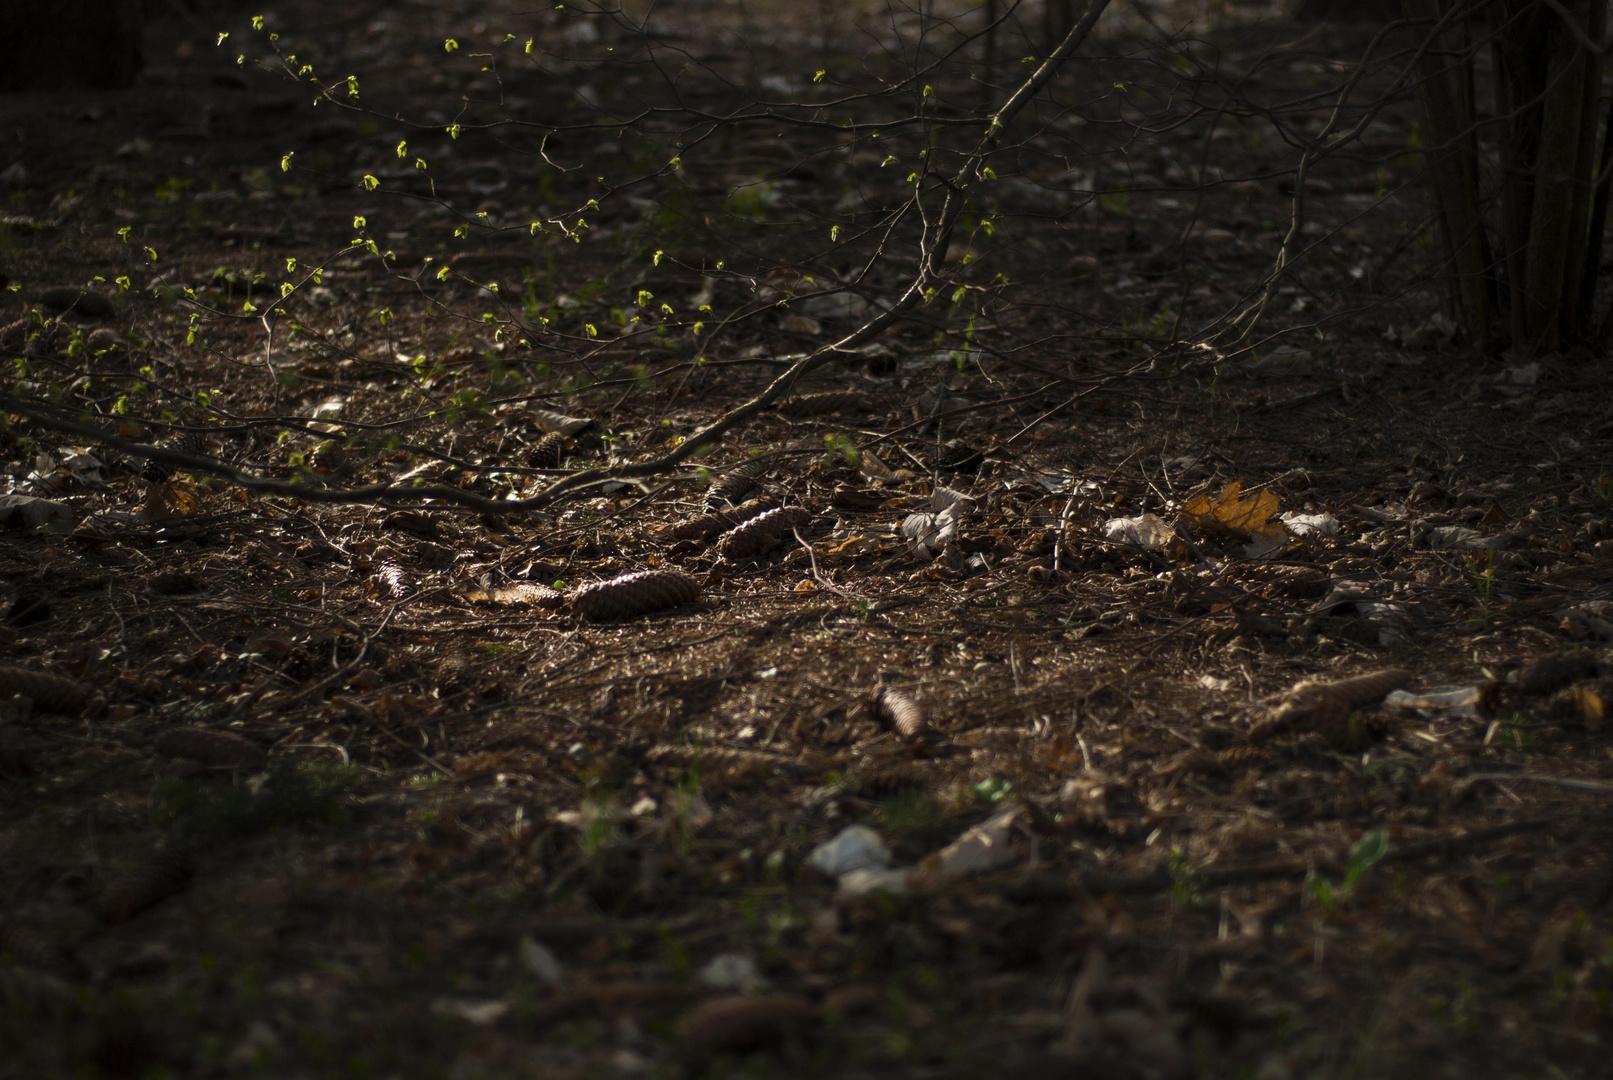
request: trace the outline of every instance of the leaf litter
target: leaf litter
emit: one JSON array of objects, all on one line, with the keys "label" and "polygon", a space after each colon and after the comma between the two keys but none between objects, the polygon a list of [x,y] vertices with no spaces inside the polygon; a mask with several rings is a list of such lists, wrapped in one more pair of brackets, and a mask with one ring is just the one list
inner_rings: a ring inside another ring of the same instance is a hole
[{"label": "leaf litter", "polygon": [[[1433,1060],[1475,1073],[1604,1066],[1609,678],[1608,495],[1594,445],[1538,442],[1556,426],[1521,426],[1384,342],[1342,338],[1338,354],[1272,350],[1258,381],[1118,383],[1030,431],[985,404],[1019,373],[990,354],[905,331],[735,428],[727,462],[646,484],[625,475],[535,515],[461,512],[439,501],[374,508],[320,502],[319,493],[372,484],[461,486],[494,504],[532,493],[537,471],[632,466],[763,386],[792,343],[860,310],[841,292],[702,364],[643,322],[588,360],[609,386],[585,385],[580,366],[480,413],[519,351],[445,324],[375,256],[334,265],[298,339],[267,350],[248,319],[212,353],[177,353],[160,280],[142,280],[110,313],[72,284],[45,324],[7,292],[6,332],[34,368],[67,348],[78,315],[107,319],[83,378],[122,390],[152,355],[188,388],[151,413],[207,395],[284,419],[287,437],[224,424],[209,447],[154,425],[149,444],[311,488],[263,493],[12,418],[7,433],[0,749],[7,890],[0,902],[0,997],[44,1076],[104,1059],[147,1069],[231,1066],[314,1073],[337,1059],[378,1074],[567,1075],[761,1054],[752,1071],[1002,1069],[1224,1075],[1418,1074]],[[330,186],[262,187],[245,164],[209,174],[267,198],[148,205],[182,280],[206,294],[218,266],[314,257],[307,229],[328,215],[343,235],[369,195]],[[155,189],[177,167],[96,143],[111,132],[62,114],[54,186],[83,188],[110,161],[127,193]],[[1174,210],[1150,204],[1147,216],[1075,218],[1012,240],[1056,280],[1074,241],[1130,266],[1128,230]],[[1545,364],[1487,389],[1588,431],[1603,423],[1599,381]],[[544,317],[610,322],[585,279],[613,288],[617,253],[578,245]],[[30,230],[7,274],[45,279],[85,257],[52,230]],[[647,260],[663,293],[734,302],[736,282]],[[461,420],[389,443],[402,386]],[[265,242],[256,250],[190,224],[232,204]],[[279,117],[274,102],[211,83],[217,111]],[[431,327],[424,341],[396,342],[373,314],[388,304]],[[1409,347],[1451,343],[1436,319],[1397,311]],[[1259,226],[1244,194],[1205,208],[1240,233]],[[78,211],[110,237],[122,221],[111,197]],[[1016,326],[1005,308],[997,332],[1038,340],[1078,324]],[[162,108],[194,106],[185,67]],[[271,361],[290,379],[242,380]]]}]

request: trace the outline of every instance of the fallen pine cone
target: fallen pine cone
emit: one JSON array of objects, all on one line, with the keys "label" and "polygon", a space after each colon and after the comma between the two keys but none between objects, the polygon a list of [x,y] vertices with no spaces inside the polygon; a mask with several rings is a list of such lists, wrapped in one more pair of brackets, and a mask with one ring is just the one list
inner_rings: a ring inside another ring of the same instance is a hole
[{"label": "fallen pine cone", "polygon": [[0,666],[0,699],[21,695],[32,699],[35,708],[64,715],[82,715],[98,700],[92,688],[76,681],[62,676],[10,666]]},{"label": "fallen pine cone", "polygon": [[1582,725],[1592,733],[1599,732],[1606,720],[1609,704],[1613,702],[1613,680],[1591,680],[1573,684],[1552,695],[1544,704],[1540,714],[1551,720]]},{"label": "fallen pine cone", "polygon": [[22,966],[0,965],[0,1004],[23,1015],[48,1015],[53,1012],[67,1013],[80,1007],[82,1000],[73,983],[55,974]]},{"label": "fallen pine cone", "polygon": [[861,771],[856,771],[845,777],[840,786],[840,793],[862,799],[882,799],[895,794],[921,789],[925,786],[928,778],[922,767],[912,762],[899,761],[892,764],[871,767]]},{"label": "fallen pine cone", "polygon": [[830,391],[796,397],[780,405],[777,410],[783,415],[795,418],[803,418],[850,410],[865,412],[869,410],[868,400],[862,395],[853,391]]},{"label": "fallen pine cone", "polygon": [[[153,445],[160,449],[175,451],[196,456],[208,456],[210,447],[205,436],[198,432],[189,431],[175,434]],[[150,482],[163,482],[172,479],[182,471],[182,467],[152,458],[145,458],[140,467],[140,476]]]},{"label": "fallen pine cone", "polygon": [[104,923],[115,924],[125,922],[184,888],[192,876],[194,868],[189,856],[176,852],[165,851],[157,853],[111,881],[95,907],[95,913]]},{"label": "fallen pine cone", "polygon": [[555,609],[564,605],[565,597],[563,593],[542,583],[526,581],[495,587],[488,594],[495,603],[510,605],[528,605],[548,609]]},{"label": "fallen pine cone", "polygon": [[780,537],[788,535],[792,530],[809,522],[811,518],[810,512],[800,507],[780,507],[763,513],[744,522],[722,535],[716,545],[716,551],[725,561],[749,557],[762,551]]},{"label": "fallen pine cone", "polygon": [[433,679],[439,688],[452,688],[465,682],[471,674],[469,662],[463,654],[455,653],[444,657],[436,666]]},{"label": "fallen pine cone", "polygon": [[1392,668],[1334,682],[1302,681],[1283,694],[1252,725],[1248,734],[1249,742],[1258,745],[1279,730],[1292,727],[1335,731],[1344,727],[1350,714],[1360,708],[1377,702],[1393,690],[1403,687],[1413,676],[1405,669]]},{"label": "fallen pine cone", "polygon": [[878,716],[905,739],[911,740],[921,737],[929,726],[922,709],[915,700],[904,692],[888,687],[878,687],[873,694],[873,702]]},{"label": "fallen pine cone", "polygon": [[0,921],[0,958],[7,954],[19,964],[32,968],[56,971],[77,969],[80,963],[67,946],[43,927],[21,923],[11,919]]},{"label": "fallen pine cone", "polygon": [[1515,675],[1514,684],[1518,692],[1528,695],[1541,695],[1550,694],[1579,680],[1594,677],[1599,669],[1596,656],[1588,651],[1549,654],[1535,658],[1521,667]]},{"label": "fallen pine cone", "polygon": [[560,466],[565,450],[566,436],[556,431],[543,435],[529,452],[528,462],[530,467],[552,469]]},{"label": "fallen pine cone", "polygon": [[759,459],[751,459],[738,465],[709,487],[704,498],[704,504],[708,510],[717,510],[729,505],[747,492],[755,484],[755,478],[765,471],[767,464]]},{"label": "fallen pine cone", "polygon": [[754,996],[734,995],[715,998],[702,1002],[681,1017],[675,1027],[679,1041],[689,1048],[711,1053],[740,1053],[766,1048],[803,1029],[817,1018],[817,1013],[805,998],[788,992]]},{"label": "fallen pine cone", "polygon": [[383,561],[376,565],[373,581],[378,591],[397,600],[403,600],[414,591],[414,585],[408,573],[399,565],[390,561]]},{"label": "fallen pine cone", "polygon": [[626,573],[605,581],[592,583],[576,591],[572,598],[572,609],[584,618],[594,621],[607,621],[624,619],[692,602],[699,598],[702,589],[695,579],[681,572],[665,570],[652,570]]},{"label": "fallen pine cone", "polygon": [[182,727],[168,730],[159,735],[152,746],[160,754],[170,757],[184,758],[215,766],[242,768],[254,768],[263,764],[267,756],[262,748],[233,733],[196,727]]},{"label": "fallen pine cone", "polygon": [[679,523],[672,528],[672,538],[683,540],[702,540],[731,529],[775,507],[771,500],[753,499],[731,509],[714,511]]}]

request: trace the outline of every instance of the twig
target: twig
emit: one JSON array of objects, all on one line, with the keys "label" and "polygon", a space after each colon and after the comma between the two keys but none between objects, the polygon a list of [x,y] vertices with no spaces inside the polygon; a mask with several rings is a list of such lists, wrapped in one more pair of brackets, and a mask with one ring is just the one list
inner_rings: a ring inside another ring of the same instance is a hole
[{"label": "twig", "polygon": [[1540,774],[1479,773],[1459,778],[1457,782],[1476,782],[1481,781],[1504,782],[1530,782],[1567,789],[1601,793],[1613,793],[1613,783],[1557,777]]},{"label": "twig", "polygon": [[798,529],[791,529],[797,541],[806,551],[810,560],[811,573],[815,581],[823,588],[846,598],[856,600],[865,605],[873,603],[870,598],[833,584],[827,577],[820,572],[812,546],[801,535]]}]

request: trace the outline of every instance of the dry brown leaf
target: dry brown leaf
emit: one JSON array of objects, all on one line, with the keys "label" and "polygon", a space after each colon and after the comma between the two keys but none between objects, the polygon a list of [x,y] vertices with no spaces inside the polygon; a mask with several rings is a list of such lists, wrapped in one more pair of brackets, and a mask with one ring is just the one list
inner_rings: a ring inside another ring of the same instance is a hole
[{"label": "dry brown leaf", "polygon": [[1553,695],[1547,702],[1543,711],[1547,718],[1564,722],[1581,724],[1590,732],[1594,733],[1600,730],[1606,718],[1608,700],[1613,697],[1613,686],[1601,681],[1578,682]]},{"label": "dry brown leaf", "polygon": [[1201,495],[1189,500],[1182,509],[1182,516],[1198,530],[1207,535],[1244,542],[1258,538],[1279,541],[1286,535],[1281,523],[1273,520],[1281,510],[1278,497],[1268,489],[1244,496],[1242,480],[1234,480],[1217,496]]},{"label": "dry brown leaf", "polygon": [[535,406],[529,406],[526,411],[534,424],[547,433],[557,433],[563,436],[574,436],[593,426],[595,421],[590,418],[572,417]]}]

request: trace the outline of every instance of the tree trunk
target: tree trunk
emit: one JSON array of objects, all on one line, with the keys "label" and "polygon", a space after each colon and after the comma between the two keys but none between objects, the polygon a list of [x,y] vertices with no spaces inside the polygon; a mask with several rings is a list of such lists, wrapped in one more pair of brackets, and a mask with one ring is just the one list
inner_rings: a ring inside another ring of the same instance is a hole
[{"label": "tree trunk", "polygon": [[[1405,0],[1406,15],[1429,29],[1418,84],[1428,130],[1428,165],[1442,230],[1449,299],[1474,342],[1486,353],[1505,340],[1517,354],[1543,354],[1594,341],[1595,266],[1589,253],[1600,249],[1601,221],[1591,221],[1599,157],[1596,137],[1603,63],[1583,42],[1600,42],[1606,31],[1608,0],[1493,0],[1488,6],[1494,74],[1495,129],[1500,137],[1496,193],[1486,192],[1480,178],[1472,51],[1467,45],[1464,19],[1435,28],[1450,0]],[[1489,214],[1495,194],[1499,195],[1499,215]],[[1492,246],[1489,228],[1498,229]]]}]

